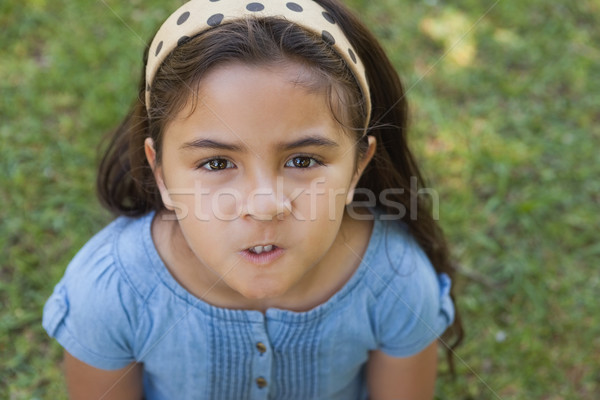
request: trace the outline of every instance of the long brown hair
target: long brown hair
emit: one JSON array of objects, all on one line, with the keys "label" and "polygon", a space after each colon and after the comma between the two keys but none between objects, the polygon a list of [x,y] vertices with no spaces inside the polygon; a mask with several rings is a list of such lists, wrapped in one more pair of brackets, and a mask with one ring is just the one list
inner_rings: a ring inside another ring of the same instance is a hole
[{"label": "long brown hair", "polygon": [[[144,140],[150,136],[154,141],[159,163],[161,152],[161,135],[170,118],[177,114],[193,96],[201,79],[210,69],[227,62],[237,61],[257,65],[291,61],[305,64],[325,79],[328,93],[342,96],[345,109],[332,110],[345,126],[356,131],[358,156],[366,149],[366,140],[360,140],[366,114],[360,98],[360,92],[351,73],[343,61],[323,40],[284,20],[268,18],[261,20],[249,20],[225,24],[208,30],[180,45],[166,58],[155,76],[152,87],[151,108],[147,112],[144,97],[146,85],[143,68],[137,97],[130,112],[114,133],[100,164],[97,185],[100,201],[116,215],[140,216],[152,210],[159,211],[164,209],[155,180],[144,153]],[[436,271],[454,277],[454,270],[444,235],[432,213],[432,204],[418,192],[427,185],[407,144],[407,120],[408,108],[402,84],[393,66],[376,39],[362,23],[344,6],[337,0],[315,0],[330,13],[343,30],[364,63],[371,93],[372,115],[367,133],[377,138],[376,154],[358,183],[357,191],[368,190],[377,195],[377,206],[392,215],[398,214],[398,208],[391,207],[391,202],[403,205],[405,212],[401,219],[409,228],[412,235],[427,255]],[[441,337],[447,350],[450,369],[454,371],[451,354],[463,337],[462,323],[457,309],[454,322]],[[378,195],[387,189],[401,189],[386,197],[387,201],[381,201]]]}]

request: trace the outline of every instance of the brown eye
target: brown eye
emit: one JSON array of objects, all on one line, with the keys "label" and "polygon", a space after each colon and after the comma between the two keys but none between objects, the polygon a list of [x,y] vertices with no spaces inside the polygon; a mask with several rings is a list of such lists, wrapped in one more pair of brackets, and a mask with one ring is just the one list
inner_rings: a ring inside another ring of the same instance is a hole
[{"label": "brown eye", "polygon": [[286,163],[286,167],[303,168],[307,168],[315,166],[315,165],[319,163],[313,158],[304,156],[299,156],[291,159]]},{"label": "brown eye", "polygon": [[233,163],[225,159],[221,159],[219,158],[217,159],[212,159],[202,165],[201,167],[210,171],[217,171],[222,170],[233,167]]}]

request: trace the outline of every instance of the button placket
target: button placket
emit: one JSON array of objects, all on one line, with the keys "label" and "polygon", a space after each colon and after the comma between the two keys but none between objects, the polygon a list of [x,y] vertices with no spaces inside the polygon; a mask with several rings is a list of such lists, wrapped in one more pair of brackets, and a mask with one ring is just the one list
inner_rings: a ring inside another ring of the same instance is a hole
[{"label": "button placket", "polygon": [[268,393],[269,379],[271,376],[273,358],[270,344],[264,336],[255,342],[253,351],[255,355],[253,358],[254,386],[261,392]]},{"label": "button placket", "polygon": [[263,322],[262,324],[253,324],[252,330],[254,342],[251,344],[253,353],[252,378],[252,399],[267,399],[271,390],[272,385],[270,381],[273,365],[273,353],[268,335],[266,330],[266,326]]}]

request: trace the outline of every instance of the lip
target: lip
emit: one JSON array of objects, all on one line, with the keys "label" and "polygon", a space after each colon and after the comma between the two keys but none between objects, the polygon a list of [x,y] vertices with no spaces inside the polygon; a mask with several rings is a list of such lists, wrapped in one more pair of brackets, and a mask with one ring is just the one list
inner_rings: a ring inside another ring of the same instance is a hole
[{"label": "lip", "polygon": [[239,253],[244,259],[253,264],[258,265],[264,265],[269,264],[274,262],[281,257],[282,257],[285,252],[285,249],[277,247],[269,252],[263,252],[260,254],[258,254],[251,252],[247,249],[240,251]]}]

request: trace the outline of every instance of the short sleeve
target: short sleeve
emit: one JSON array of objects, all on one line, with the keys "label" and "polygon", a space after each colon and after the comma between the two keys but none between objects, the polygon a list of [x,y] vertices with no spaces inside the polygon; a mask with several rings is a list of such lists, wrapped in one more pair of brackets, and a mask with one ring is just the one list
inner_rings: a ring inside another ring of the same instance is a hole
[{"label": "short sleeve", "polygon": [[446,274],[437,274],[426,256],[414,242],[407,250],[401,266],[386,286],[377,305],[377,338],[380,350],[393,357],[407,357],[417,354],[440,336],[452,322],[454,318],[454,306],[450,297],[451,280]]},{"label": "short sleeve", "polygon": [[53,293],[45,304],[43,315],[43,326],[49,335],[54,338],[71,354],[78,359],[97,368],[110,370],[122,368],[135,360],[133,349],[137,303],[136,297],[128,283],[124,280],[112,259],[103,248],[84,248],[70,264],[63,278],[56,286]]}]

